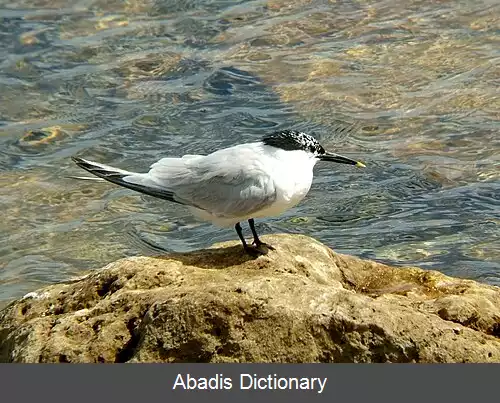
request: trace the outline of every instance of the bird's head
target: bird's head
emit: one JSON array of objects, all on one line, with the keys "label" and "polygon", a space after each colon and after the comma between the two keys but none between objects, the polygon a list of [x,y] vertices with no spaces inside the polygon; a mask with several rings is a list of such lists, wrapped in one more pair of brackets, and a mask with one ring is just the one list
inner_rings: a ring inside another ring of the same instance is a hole
[{"label": "bird's head", "polygon": [[311,157],[321,161],[327,161],[355,165],[361,167],[366,167],[363,163],[351,159],[331,152],[327,152],[319,142],[312,136],[302,132],[290,130],[284,130],[265,136],[262,141],[265,145],[288,151],[303,151],[310,155]]}]

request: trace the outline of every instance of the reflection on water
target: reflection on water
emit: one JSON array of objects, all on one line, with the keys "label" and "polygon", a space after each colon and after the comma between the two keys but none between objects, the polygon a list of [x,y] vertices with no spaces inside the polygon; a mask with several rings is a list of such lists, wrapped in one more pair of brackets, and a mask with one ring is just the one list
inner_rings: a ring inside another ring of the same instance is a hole
[{"label": "reflection on water", "polygon": [[[500,153],[498,80],[500,7],[497,1],[451,1],[325,0],[209,1],[194,0],[68,1],[0,1],[0,197],[4,214],[1,222],[0,301],[7,301],[42,285],[59,281],[121,257],[167,250],[186,251],[236,237],[231,231],[196,221],[185,209],[106,184],[70,180],[67,175],[81,174],[68,157],[76,154],[128,169],[142,171],[161,156],[211,152],[217,148],[255,139],[272,130],[293,127],[315,133],[327,147],[367,162],[367,170],[318,163],[313,190],[302,204],[285,215],[258,222],[262,231],[303,233],[316,237],[338,251],[397,264],[413,264],[500,285],[500,209],[499,158]],[[334,129],[354,124],[358,128],[347,136]]]}]

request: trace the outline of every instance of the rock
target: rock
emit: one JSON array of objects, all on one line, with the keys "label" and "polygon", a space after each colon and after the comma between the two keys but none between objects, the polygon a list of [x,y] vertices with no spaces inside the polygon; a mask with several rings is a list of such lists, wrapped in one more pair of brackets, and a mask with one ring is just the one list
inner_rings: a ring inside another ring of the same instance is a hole
[{"label": "rock", "polygon": [[427,271],[416,268],[398,268],[339,254],[311,238],[295,235],[274,235],[263,238],[277,249],[256,259],[244,255],[238,242],[223,243],[202,251],[153,257],[136,257],[120,260],[73,281],[47,287],[13,302],[0,313],[0,361],[5,362],[500,362],[500,289],[468,280],[455,279],[434,271]]}]

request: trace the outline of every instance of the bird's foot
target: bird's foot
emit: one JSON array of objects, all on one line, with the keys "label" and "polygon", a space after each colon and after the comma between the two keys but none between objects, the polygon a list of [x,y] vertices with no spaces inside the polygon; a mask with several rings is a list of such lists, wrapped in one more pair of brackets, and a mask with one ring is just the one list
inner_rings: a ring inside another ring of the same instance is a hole
[{"label": "bird's foot", "polygon": [[257,248],[261,248],[261,247],[265,248],[269,250],[273,250],[274,252],[275,248],[273,246],[263,242],[259,239],[255,239],[252,245]]},{"label": "bird's foot", "polygon": [[268,246],[265,244],[257,245],[251,244],[253,245],[246,245],[244,248],[245,252],[251,256],[257,257],[263,255],[267,255],[268,251],[270,248],[263,247],[264,245]]},{"label": "bird's foot", "polygon": [[244,249],[247,254],[253,257],[256,257],[267,254],[267,251],[259,248],[252,245],[253,246],[246,246]]}]

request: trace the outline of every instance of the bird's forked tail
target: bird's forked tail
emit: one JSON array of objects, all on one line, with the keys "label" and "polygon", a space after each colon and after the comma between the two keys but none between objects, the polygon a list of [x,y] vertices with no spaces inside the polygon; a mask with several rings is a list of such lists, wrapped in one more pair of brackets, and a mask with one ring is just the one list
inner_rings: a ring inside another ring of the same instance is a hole
[{"label": "bird's forked tail", "polygon": [[73,176],[74,179],[95,180],[99,180],[98,178],[105,180],[123,187],[155,197],[164,199],[181,204],[183,204],[177,200],[175,200],[173,192],[172,192],[157,185],[149,178],[147,174],[136,173],[127,171],[107,165],[87,160],[77,157],[72,157],[72,160],[81,168],[98,177],[96,178],[77,177]]}]

